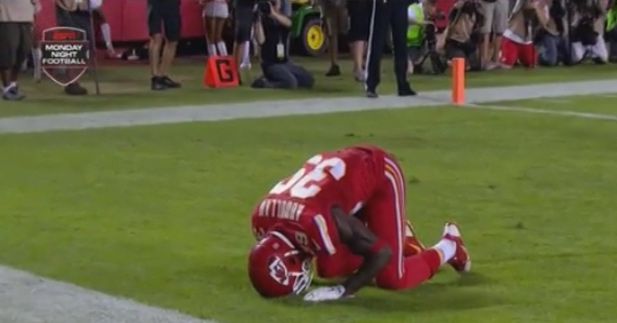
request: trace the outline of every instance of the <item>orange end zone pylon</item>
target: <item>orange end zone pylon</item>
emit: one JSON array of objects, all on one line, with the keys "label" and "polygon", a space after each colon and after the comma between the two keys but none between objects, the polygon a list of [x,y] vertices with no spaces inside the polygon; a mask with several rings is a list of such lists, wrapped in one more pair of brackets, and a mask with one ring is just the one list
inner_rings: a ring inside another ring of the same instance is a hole
[{"label": "orange end zone pylon", "polygon": [[465,105],[465,58],[454,58],[452,61],[452,104],[457,105]]}]

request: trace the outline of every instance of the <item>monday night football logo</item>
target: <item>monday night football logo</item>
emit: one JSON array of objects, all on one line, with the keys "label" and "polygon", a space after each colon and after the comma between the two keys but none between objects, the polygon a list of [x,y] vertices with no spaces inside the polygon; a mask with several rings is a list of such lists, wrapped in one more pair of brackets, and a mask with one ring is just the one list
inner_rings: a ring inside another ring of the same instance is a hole
[{"label": "monday night football logo", "polygon": [[85,30],[68,27],[56,27],[43,30],[43,39],[41,43],[42,53],[41,65],[44,73],[52,80],[61,86],[65,86],[78,80],[84,74],[89,65],[90,51]]}]

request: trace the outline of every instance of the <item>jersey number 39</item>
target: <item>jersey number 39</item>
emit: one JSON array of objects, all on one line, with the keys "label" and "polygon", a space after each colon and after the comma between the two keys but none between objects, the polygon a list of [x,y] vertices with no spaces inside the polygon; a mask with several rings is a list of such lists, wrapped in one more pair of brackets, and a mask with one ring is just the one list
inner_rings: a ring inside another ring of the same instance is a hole
[{"label": "jersey number 39", "polygon": [[313,197],[321,191],[320,183],[324,181],[329,174],[337,181],[344,177],[346,170],[346,164],[342,159],[335,157],[324,159],[322,155],[316,155],[307,161],[307,165],[303,168],[299,170],[289,179],[280,182],[269,192],[272,194],[282,194],[288,191],[292,197],[304,199]]}]

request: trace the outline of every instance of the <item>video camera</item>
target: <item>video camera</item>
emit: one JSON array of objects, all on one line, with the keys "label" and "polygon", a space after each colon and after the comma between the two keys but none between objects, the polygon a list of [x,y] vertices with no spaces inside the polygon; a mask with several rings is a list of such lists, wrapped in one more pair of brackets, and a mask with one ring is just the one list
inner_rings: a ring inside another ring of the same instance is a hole
[{"label": "video camera", "polygon": [[424,28],[424,36],[423,53],[420,59],[414,64],[416,69],[417,69],[418,73],[423,73],[424,71],[423,67],[424,63],[428,58],[430,60],[433,75],[445,73],[447,66],[445,62],[437,51],[436,45],[437,41],[436,32],[436,28],[434,24],[427,24]]},{"label": "video camera", "polygon": [[482,6],[479,0],[464,0],[461,6],[457,8],[457,7],[450,11],[448,19],[450,25],[456,23],[461,14],[464,14],[477,17],[474,28],[475,30],[477,26],[482,26],[484,23],[484,17],[483,13]]},{"label": "video camera", "polygon": [[270,15],[272,8],[275,4],[276,3],[272,0],[259,0],[257,1],[257,5],[258,13],[259,13],[263,15]]}]

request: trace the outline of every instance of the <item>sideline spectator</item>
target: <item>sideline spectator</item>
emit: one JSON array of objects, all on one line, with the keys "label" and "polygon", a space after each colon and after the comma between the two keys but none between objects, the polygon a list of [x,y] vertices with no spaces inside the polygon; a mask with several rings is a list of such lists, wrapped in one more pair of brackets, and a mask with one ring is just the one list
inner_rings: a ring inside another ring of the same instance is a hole
[{"label": "sideline spectator", "polygon": [[235,25],[234,46],[233,50],[235,59],[241,75],[241,70],[248,70],[251,68],[250,57],[250,49],[249,42],[251,39],[251,30],[253,26],[256,0],[235,0]]},{"label": "sideline spectator", "polygon": [[328,38],[328,49],[330,61],[330,67],[326,75],[327,77],[338,76],[341,74],[340,68],[338,64],[339,35],[347,31],[347,27],[348,17],[345,0],[319,0],[321,9],[322,10],[325,21],[326,30]]},{"label": "sideline spectator", "polygon": [[[148,0],[148,24],[150,37],[149,54],[152,77],[151,80],[151,89],[155,91],[177,88],[181,87],[181,84],[172,80],[168,75],[169,70],[175,57],[177,45],[180,37],[181,27],[180,0]],[[164,29],[165,38],[163,38],[163,25]],[[163,47],[162,56],[161,53],[161,47]],[[163,45],[163,39],[165,44]]]},{"label": "sideline spectator", "polygon": [[92,13],[96,23],[99,25],[100,29],[107,51],[107,57],[110,58],[117,59],[121,57],[121,55],[117,54],[113,46],[111,31],[111,28],[107,20],[102,8],[103,0],[90,0]]},{"label": "sideline spectator", "polygon": [[559,62],[568,63],[565,33],[565,28],[566,23],[564,21],[566,14],[565,7],[561,0],[547,0],[548,4],[547,8],[548,12],[548,21],[546,26],[541,26],[536,36],[536,40],[538,44],[539,58],[540,65],[547,66],[555,66],[559,64]]},{"label": "sideline spectator", "polygon": [[407,56],[406,36],[408,24],[407,12],[408,0],[391,0],[387,1],[373,0],[373,6],[370,29],[367,59],[367,76],[365,85],[367,98],[377,98],[378,96],[376,89],[380,82],[381,74],[381,58],[386,40],[387,36],[388,26],[391,26],[391,33],[394,52],[394,66],[397,82],[398,96],[413,96],[417,93],[412,89],[407,79],[407,67],[408,61]]},{"label": "sideline spectator", "polygon": [[501,51],[502,52],[501,63],[503,68],[510,69],[518,62],[525,67],[532,68],[536,66],[538,56],[533,42],[534,36],[534,21],[538,21],[540,26],[547,28],[549,19],[548,8],[544,0],[518,0],[514,7],[508,23],[508,27],[503,35]]},{"label": "sideline spectator", "polygon": [[26,98],[19,90],[18,78],[21,67],[32,47],[32,32],[35,9],[34,1],[26,1],[0,0],[0,76],[2,80],[2,99],[9,101],[17,101]]},{"label": "sideline spectator", "polygon": [[202,15],[204,27],[206,34],[208,56],[228,56],[227,48],[222,36],[225,23],[229,15],[229,10],[227,0],[199,0],[199,2],[203,7]]},{"label": "sideline spectator", "polygon": [[347,0],[347,9],[349,16],[349,26],[348,39],[350,43],[350,51],[353,62],[353,72],[355,80],[359,82],[365,82],[365,63],[364,59],[366,54],[367,44],[369,36],[369,24],[366,22],[370,20],[371,7],[370,2],[365,0]]},{"label": "sideline spectator", "polygon": [[[509,0],[481,0],[482,9],[482,13],[484,17],[484,22],[481,29],[483,35],[481,52],[482,68],[489,70],[493,69],[499,66],[499,53],[501,46],[502,36],[508,25]],[[494,37],[492,44],[491,42],[491,33]]]},{"label": "sideline spectator", "polygon": [[286,0],[274,0],[267,2],[261,2],[259,5],[259,21],[256,33],[258,40],[261,45],[261,65],[263,73],[262,77],[254,81],[252,86],[255,88],[279,88],[283,89],[312,88],[314,80],[311,74],[303,68],[294,64],[289,61],[289,36],[292,23],[291,18],[291,4]]},{"label": "sideline spectator", "polygon": [[604,29],[604,20],[606,13],[606,5],[603,6],[600,0],[576,0],[571,3],[571,29],[572,63],[579,63],[587,57],[592,58],[596,63],[601,64],[608,62],[608,53],[603,35]]},{"label": "sideline spectator", "polygon": [[481,59],[475,59],[478,55],[477,42],[473,35],[478,35],[483,23],[483,17],[481,13],[481,8],[479,2],[463,0],[459,0],[452,9],[449,15],[449,23],[445,33],[445,48],[446,56],[449,62],[454,58],[465,58],[467,69],[481,69]]},{"label": "sideline spectator", "polygon": [[[87,40],[90,41],[94,40],[93,34],[90,23],[90,13],[88,10],[88,4],[86,1],[68,0],[56,0],[56,17],[58,26],[78,28],[85,31]],[[66,86],[64,90],[67,95],[85,95],[89,92],[76,81]],[[67,73],[71,73],[71,71],[67,71]]]}]

